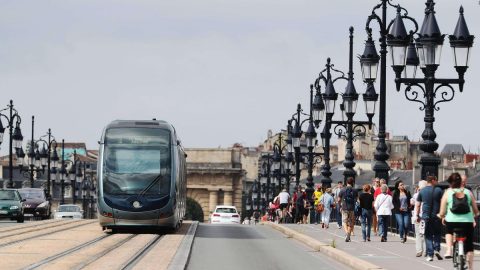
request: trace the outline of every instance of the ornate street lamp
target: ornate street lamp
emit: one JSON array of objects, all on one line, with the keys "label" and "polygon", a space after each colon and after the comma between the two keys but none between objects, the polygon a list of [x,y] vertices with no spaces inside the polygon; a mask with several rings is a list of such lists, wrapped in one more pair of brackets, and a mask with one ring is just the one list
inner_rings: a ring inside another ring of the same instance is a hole
[{"label": "ornate street lamp", "polygon": [[[419,148],[424,152],[420,157],[419,165],[422,164],[421,175],[423,180],[429,175],[433,175],[438,177],[438,167],[441,161],[439,157],[434,154],[438,148],[438,144],[435,140],[437,136],[433,128],[434,119],[434,111],[439,109],[438,104],[444,102],[450,102],[454,97],[455,91],[452,85],[458,85],[461,93],[463,91],[464,79],[464,75],[468,67],[471,49],[473,45],[474,36],[470,34],[464,18],[464,11],[462,6],[459,11],[459,18],[453,34],[449,36],[450,41],[450,45],[453,49],[454,57],[454,66],[457,72],[458,79],[442,79],[434,77],[440,63],[441,53],[445,35],[441,33],[435,16],[434,1],[430,0],[426,2],[427,7],[424,20],[421,29],[415,42],[417,49],[419,59],[418,63],[424,75],[424,78],[415,78],[415,76],[401,76],[403,69],[413,68],[414,63],[407,64],[408,58],[404,65],[398,65],[393,67],[396,75],[395,79],[397,91],[400,91],[401,85],[406,84],[405,95],[408,100],[422,104],[420,110],[425,111],[425,129],[422,134],[422,142]],[[409,46],[412,46],[413,32],[409,36],[410,42]],[[389,40],[387,40],[389,46],[393,46]],[[399,16],[397,14],[396,24]],[[411,57],[414,58],[413,51]]]},{"label": "ornate street lamp", "polygon": [[[9,105],[4,109],[0,110],[0,145],[3,141],[4,133],[6,128],[10,129],[9,130],[9,178],[7,182],[7,188],[13,188],[13,148],[17,149],[21,147],[23,139],[22,133],[20,128],[21,118],[17,111],[14,107],[12,99]],[[8,125],[4,126],[1,120],[3,116],[6,120]],[[9,114],[7,115],[1,112],[8,110]]]},{"label": "ornate street lamp", "polygon": [[[367,89],[373,89],[373,85],[377,78],[378,60],[380,60],[380,96],[378,134],[378,142],[376,147],[376,151],[374,155],[375,161],[373,168],[376,177],[388,180],[389,176],[388,173],[390,168],[386,161],[389,157],[387,144],[385,140],[386,136],[386,66],[387,44],[387,35],[390,35],[391,41],[393,42],[392,38],[396,38],[397,43],[392,43],[392,47],[390,48],[393,66],[400,63],[405,60],[406,50],[405,39],[403,21],[399,20],[393,26],[393,22],[387,25],[387,7],[390,6],[404,11],[403,7],[391,5],[390,0],[380,0],[380,4],[377,4],[373,9],[367,20],[366,29],[368,36],[365,46],[364,54],[360,58],[360,63],[362,68],[363,80],[367,85]],[[370,25],[372,21],[378,22],[380,30],[380,58],[378,55],[372,37],[372,29]],[[400,19],[406,18],[415,21],[406,15],[400,17]],[[381,8],[381,17],[376,13]],[[373,112],[371,106],[369,111],[367,107],[367,112]],[[388,27],[390,24],[390,30]]]},{"label": "ornate street lamp", "polygon": [[[368,121],[354,121],[353,118],[356,112],[359,94],[357,93],[354,85],[353,70],[353,26],[349,30],[350,33],[349,38],[349,67],[348,78],[340,71],[333,68],[330,58],[327,59],[326,69],[320,72],[316,85],[322,80],[325,85],[326,89],[323,97],[326,103],[334,104],[336,102],[338,95],[335,90],[334,83],[339,80],[347,80],[347,85],[345,91],[342,96],[342,102],[339,107],[341,108],[342,121],[336,121],[332,120],[335,110],[335,105],[331,106],[331,110],[327,111],[324,129],[321,133],[322,143],[324,150],[324,164],[322,167],[322,186],[327,187],[331,187],[330,156],[330,150],[331,128],[334,124],[334,133],[347,141],[345,159],[343,163],[345,168],[344,175],[345,182],[350,177],[355,178],[355,172],[353,169],[355,165],[353,150],[353,140],[357,137],[362,136],[366,132],[365,125],[372,126],[372,119],[375,113],[376,102],[378,97],[373,86],[373,82],[376,77],[376,72],[378,61],[378,56],[374,47],[373,41],[367,41],[367,47],[363,55],[360,57],[362,65],[362,73],[367,82],[367,90],[363,95]],[[333,80],[331,71],[341,74]],[[363,130],[363,132],[355,132],[359,130]]]}]

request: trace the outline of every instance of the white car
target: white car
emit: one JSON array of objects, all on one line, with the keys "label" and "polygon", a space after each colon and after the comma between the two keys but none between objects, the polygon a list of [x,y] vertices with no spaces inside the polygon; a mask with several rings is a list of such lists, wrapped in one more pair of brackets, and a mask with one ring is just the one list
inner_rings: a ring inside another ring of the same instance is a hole
[{"label": "white car", "polygon": [[240,216],[235,206],[219,205],[217,206],[216,206],[215,210],[211,215],[210,219],[210,223],[215,224],[240,224]]},{"label": "white car", "polygon": [[72,204],[63,204],[65,205],[60,205],[54,214],[54,219],[82,219],[83,217],[83,210],[81,210],[79,206]]}]

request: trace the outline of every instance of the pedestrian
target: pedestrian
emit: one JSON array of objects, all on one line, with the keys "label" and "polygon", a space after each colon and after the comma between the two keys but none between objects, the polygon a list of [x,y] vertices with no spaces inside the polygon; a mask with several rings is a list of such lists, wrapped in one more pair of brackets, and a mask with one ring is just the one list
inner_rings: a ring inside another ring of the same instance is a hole
[{"label": "pedestrian", "polygon": [[313,223],[316,225],[321,222],[321,212],[317,212],[317,207],[321,197],[322,197],[323,193],[322,194],[322,189],[320,185],[317,185],[317,187],[313,195],[314,202],[313,215],[313,222],[311,219],[311,223]]},{"label": "pedestrian", "polygon": [[[436,176],[427,176],[427,186],[419,192],[416,203],[417,213],[420,213],[420,205],[422,205],[422,214],[421,219],[423,219],[425,223],[425,231],[424,235],[426,240],[426,245],[427,261],[433,261],[434,254],[438,260],[442,260],[443,258],[440,254],[441,228],[441,220],[436,216],[440,209],[440,204],[443,193],[442,189],[436,186],[438,182]],[[420,221],[420,217],[417,215],[417,221]]]},{"label": "pedestrian", "polygon": [[303,220],[303,224],[308,224],[309,218],[308,220],[309,214],[310,214],[313,207],[312,206],[310,202],[310,201],[305,199],[304,202],[304,207]]},{"label": "pedestrian", "polygon": [[287,210],[288,203],[290,202],[290,196],[286,189],[284,189],[279,193],[278,198],[279,202],[279,206],[281,213],[281,214],[279,219],[281,223],[286,223],[285,219]]},{"label": "pedestrian", "polygon": [[[416,253],[416,257],[421,257],[424,252],[425,241],[424,234],[425,224],[423,220],[421,219],[422,215],[422,207],[419,208],[420,212],[421,213],[416,213],[417,209],[415,206],[412,211],[412,217],[420,216],[420,221],[415,218],[411,219],[415,229],[415,233]],[[411,205],[415,205],[418,195],[421,189],[422,189],[427,185],[427,181],[423,180],[420,180],[417,187],[415,192],[411,199]]]},{"label": "pedestrian", "polygon": [[337,203],[341,203],[342,218],[342,222],[344,226],[345,233],[346,233],[345,240],[347,243],[351,241],[350,237],[354,229],[355,216],[354,211],[355,207],[355,203],[358,199],[358,193],[353,187],[354,183],[354,179],[350,176],[347,180],[347,186],[341,189],[338,195]]},{"label": "pedestrian", "polygon": [[395,184],[395,189],[393,193],[392,200],[394,207],[393,211],[394,211],[400,238],[402,243],[405,243],[407,238],[408,233],[411,226],[410,216],[411,212],[412,206],[410,202],[411,196],[410,192],[405,188],[403,181],[399,180]]},{"label": "pedestrian", "polygon": [[295,205],[295,221],[293,221],[300,225],[303,221],[303,218],[305,206],[305,201],[304,194],[300,185],[297,189],[297,191],[294,197]]},{"label": "pedestrian", "polygon": [[392,197],[388,193],[388,186],[385,184],[381,184],[381,192],[376,198],[374,203],[374,207],[375,207],[378,220],[379,228],[379,234],[381,237],[381,242],[387,242],[387,228],[392,212],[391,210],[394,208],[392,201]]},{"label": "pedestrian", "polygon": [[338,197],[339,199],[339,194],[343,187],[343,182],[341,181],[339,181],[333,192],[334,194],[335,208],[335,218],[337,222],[337,228],[340,229],[342,228],[342,224],[341,207],[341,203],[337,203],[339,202]]},{"label": "pedestrian", "polygon": [[[372,211],[372,224],[374,235],[377,236],[378,228],[378,223],[377,216],[375,210],[375,208],[373,208]],[[372,197],[378,189],[379,191],[380,189],[380,180],[377,176],[373,181],[373,188],[371,188],[371,191]],[[376,197],[372,198],[375,199],[375,198]],[[381,193],[380,191],[378,192]]]},{"label": "pedestrian", "polygon": [[335,205],[334,200],[332,194],[332,190],[331,188],[327,188],[320,199],[319,205],[320,204],[324,205],[323,206],[323,210],[321,213],[321,220],[322,228],[329,229],[330,217],[332,209],[333,208],[334,210]]},{"label": "pedestrian", "polygon": [[[375,190],[374,194],[374,198],[375,200],[377,196],[382,193],[381,188],[379,188]],[[386,186],[386,180],[382,178],[381,180],[380,178],[380,187],[385,184]],[[391,196],[392,196],[392,192],[388,189],[387,190],[387,194]]]},{"label": "pedestrian", "polygon": [[479,212],[477,207],[475,198],[470,190],[466,189],[466,177],[461,176],[457,173],[452,173],[448,179],[450,186],[450,188],[445,191],[442,198],[439,216],[446,227],[447,231],[446,236],[447,249],[445,254],[445,258],[452,258],[452,249],[453,233],[455,229],[461,229],[466,239],[464,248],[467,253],[467,261],[469,265],[469,269],[473,269],[473,236],[475,224],[474,218],[478,216]]},{"label": "pedestrian", "polygon": [[371,227],[373,210],[373,203],[374,201],[373,196],[371,192],[371,188],[369,184],[365,184],[362,189],[363,189],[363,193],[359,194],[359,199],[361,211],[361,221],[362,233],[363,241],[371,241],[370,238]]}]

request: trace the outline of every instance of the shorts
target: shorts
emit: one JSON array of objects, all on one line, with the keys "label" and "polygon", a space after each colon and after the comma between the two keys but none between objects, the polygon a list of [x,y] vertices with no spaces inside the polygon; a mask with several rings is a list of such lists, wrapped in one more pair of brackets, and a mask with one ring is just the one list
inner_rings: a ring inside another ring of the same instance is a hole
[{"label": "shorts", "polygon": [[464,248],[465,252],[473,252],[474,250],[473,240],[474,234],[474,230],[473,223],[467,222],[446,222],[446,230],[448,234],[453,234],[453,233],[455,229],[459,229],[463,232],[463,236],[467,237],[464,243]]},{"label": "shorts", "polygon": [[280,210],[281,210],[285,209],[288,205],[288,203],[281,203],[280,206]]},{"label": "shorts", "polygon": [[353,227],[355,222],[355,217],[354,212],[353,210],[349,211],[342,210],[342,222],[347,226]]}]

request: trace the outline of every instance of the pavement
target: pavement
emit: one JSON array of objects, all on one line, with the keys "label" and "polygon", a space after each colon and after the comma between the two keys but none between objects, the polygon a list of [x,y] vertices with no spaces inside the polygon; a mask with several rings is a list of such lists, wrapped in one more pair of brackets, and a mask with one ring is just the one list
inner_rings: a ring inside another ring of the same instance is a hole
[{"label": "pavement", "polygon": [[[389,234],[387,242],[380,242],[380,237],[371,235],[371,242],[363,242],[361,234],[361,228],[357,225],[351,242],[345,242],[345,234],[343,229],[338,229],[336,223],[331,223],[330,229],[322,229],[320,225],[308,224],[280,224],[269,224],[279,230],[287,227],[286,234],[292,234],[291,230],[300,234],[293,237],[305,242],[311,246],[316,246],[312,243],[320,244],[318,248],[320,252],[336,258],[340,261],[347,262],[353,260],[352,269],[375,269],[375,267],[359,267],[362,262],[377,266],[377,269],[402,270],[407,269],[411,270],[416,269],[453,269],[452,259],[439,261],[435,257],[433,262],[427,262],[423,256],[419,258],[415,257],[416,252],[415,247],[415,242],[413,238],[409,238],[406,243],[402,243],[398,235],[394,234]],[[333,247],[342,252],[329,254],[328,249],[322,248],[327,251],[322,250],[321,246]],[[474,269],[480,270],[480,255],[475,255]],[[444,250],[442,247],[441,253],[443,256]]]}]

